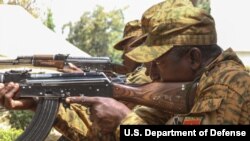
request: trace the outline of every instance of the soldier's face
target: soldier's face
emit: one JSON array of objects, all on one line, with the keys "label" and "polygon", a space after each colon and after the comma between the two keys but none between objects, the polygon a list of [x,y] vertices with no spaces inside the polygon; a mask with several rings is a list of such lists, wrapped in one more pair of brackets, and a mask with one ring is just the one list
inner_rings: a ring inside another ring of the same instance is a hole
[{"label": "soldier's face", "polygon": [[172,82],[179,82],[192,81],[194,78],[194,73],[191,68],[190,60],[189,55],[185,55],[181,57],[177,56],[173,53],[170,51],[169,51],[158,58],[147,64],[147,72],[153,81]]}]

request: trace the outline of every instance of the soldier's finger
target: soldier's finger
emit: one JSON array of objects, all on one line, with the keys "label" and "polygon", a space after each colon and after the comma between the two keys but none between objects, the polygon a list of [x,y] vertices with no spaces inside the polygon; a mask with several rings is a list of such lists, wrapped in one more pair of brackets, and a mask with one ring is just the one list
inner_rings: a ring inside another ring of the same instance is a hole
[{"label": "soldier's finger", "polygon": [[19,88],[19,84],[17,83],[13,83],[13,84],[9,90],[6,94],[5,97],[8,99],[12,99],[18,90]]},{"label": "soldier's finger", "polygon": [[68,72],[72,71],[71,70],[65,67],[66,68],[61,69],[58,69],[58,71],[67,73]]},{"label": "soldier's finger", "polygon": [[68,64],[70,68],[74,69],[78,69],[77,68],[74,64],[70,63]]},{"label": "soldier's finger", "polygon": [[82,104],[82,105],[90,107],[91,106],[97,103],[98,103],[98,98],[96,97],[91,97],[83,96],[80,96],[76,97],[70,97],[66,98],[66,102],[69,103],[75,103]]},{"label": "soldier's finger", "polygon": [[2,92],[4,95],[2,98],[2,104],[5,108],[9,109],[13,109],[15,105],[14,106],[14,101],[13,99],[14,95],[17,91],[19,87],[20,86],[16,83],[10,83],[6,85],[6,86],[2,91]]},{"label": "soldier's finger", "polygon": [[9,91],[13,88],[14,84],[15,83],[11,82],[9,83],[8,83],[5,87],[0,90],[0,95],[4,97],[8,91]]}]

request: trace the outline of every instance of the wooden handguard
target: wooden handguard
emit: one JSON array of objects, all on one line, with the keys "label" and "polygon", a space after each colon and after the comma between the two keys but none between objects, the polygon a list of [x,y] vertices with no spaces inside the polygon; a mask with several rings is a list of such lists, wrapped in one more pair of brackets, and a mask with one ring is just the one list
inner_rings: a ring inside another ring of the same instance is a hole
[{"label": "wooden handguard", "polygon": [[54,60],[54,55],[33,55],[33,59],[38,60]]},{"label": "wooden handguard", "polygon": [[63,68],[65,65],[65,61],[57,60],[33,60],[33,65],[35,66],[50,67],[54,67],[59,69],[63,69]]}]

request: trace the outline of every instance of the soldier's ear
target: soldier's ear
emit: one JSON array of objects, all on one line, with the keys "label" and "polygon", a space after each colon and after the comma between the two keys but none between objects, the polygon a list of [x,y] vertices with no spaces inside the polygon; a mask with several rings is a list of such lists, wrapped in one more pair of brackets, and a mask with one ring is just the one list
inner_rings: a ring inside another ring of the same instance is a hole
[{"label": "soldier's ear", "polygon": [[202,63],[202,55],[200,49],[196,48],[198,47],[194,47],[190,49],[188,53],[189,53],[190,62],[190,66],[193,71],[195,71],[199,69],[201,67]]}]

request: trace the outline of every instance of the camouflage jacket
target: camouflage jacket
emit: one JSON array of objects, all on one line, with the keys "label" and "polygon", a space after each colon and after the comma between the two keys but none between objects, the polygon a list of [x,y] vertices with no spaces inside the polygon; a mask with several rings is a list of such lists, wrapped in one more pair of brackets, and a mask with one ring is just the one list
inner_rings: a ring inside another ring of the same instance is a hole
[{"label": "camouflage jacket", "polygon": [[204,72],[200,79],[198,88],[196,94],[195,103],[191,111],[188,115],[180,115],[180,123],[185,124],[249,124],[250,120],[250,77],[243,64],[231,48],[225,51],[206,67]]},{"label": "camouflage jacket", "polygon": [[[250,120],[250,77],[246,70],[246,69],[240,60],[233,51],[231,48],[225,51],[206,67],[204,72],[201,77],[196,93],[195,102],[189,114],[183,115],[176,115],[171,118],[172,119],[168,118],[172,115],[161,115],[159,112],[154,114],[155,118],[156,119],[152,119],[152,113],[148,114],[148,112],[141,112],[146,110],[138,108],[124,119],[122,124],[150,124],[157,119],[164,119],[163,117],[165,116],[166,120],[166,124],[249,124]],[[118,131],[115,135],[119,136]],[[162,120],[157,121],[162,122]]]}]

